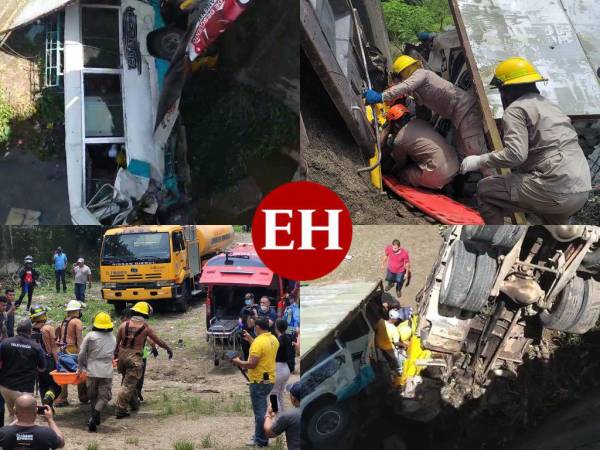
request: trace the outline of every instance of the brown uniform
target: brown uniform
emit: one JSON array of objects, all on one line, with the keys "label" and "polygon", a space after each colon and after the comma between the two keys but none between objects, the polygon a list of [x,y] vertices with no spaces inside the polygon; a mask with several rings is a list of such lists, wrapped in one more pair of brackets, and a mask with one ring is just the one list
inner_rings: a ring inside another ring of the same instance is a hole
[{"label": "brown uniform", "polygon": [[[77,317],[72,318],[66,317],[57,330],[56,342],[60,351],[70,354],[78,354],[83,338],[83,322]],[[80,402],[86,402],[89,400],[87,392],[87,388],[85,383],[77,384],[78,395]],[[68,385],[62,386],[62,391],[57,402],[59,404],[68,400]]]},{"label": "brown uniform", "polygon": [[446,142],[443,138],[428,122],[418,119],[413,119],[399,130],[393,142],[393,149],[392,154],[398,165],[403,166],[397,174],[399,181],[418,187],[424,187],[432,189],[441,189],[452,180],[458,171],[459,167],[457,156],[452,146]]},{"label": "brown uniform", "polygon": [[578,143],[578,136],[569,119],[559,108],[539,94],[531,93],[521,97],[506,108],[503,119],[504,141],[505,148],[482,156],[482,168],[508,168],[516,170],[509,175],[488,177],[480,181],[478,187],[478,196],[480,211],[487,224],[502,224],[505,217],[515,211],[535,212],[546,224],[567,224],[570,216],[582,208],[587,200],[591,185],[590,169],[582,150]]},{"label": "brown uniform", "polygon": [[123,376],[122,386],[118,395],[116,403],[117,411],[127,411],[129,404],[133,409],[137,409],[139,400],[137,394],[137,385],[143,374],[143,350],[146,339],[150,339],[162,348],[169,349],[168,345],[157,336],[149,325],[141,317],[135,316],[121,324],[117,332],[115,357],[118,358],[117,369]]},{"label": "brown uniform", "polygon": [[463,90],[429,70],[417,69],[412,75],[402,82],[395,85],[383,92],[383,99],[386,103],[390,103],[399,98],[409,95],[413,96],[418,103],[425,106],[442,117],[450,120],[457,131],[457,146],[463,156],[476,155],[488,152],[482,123],[481,113],[474,94]]}]

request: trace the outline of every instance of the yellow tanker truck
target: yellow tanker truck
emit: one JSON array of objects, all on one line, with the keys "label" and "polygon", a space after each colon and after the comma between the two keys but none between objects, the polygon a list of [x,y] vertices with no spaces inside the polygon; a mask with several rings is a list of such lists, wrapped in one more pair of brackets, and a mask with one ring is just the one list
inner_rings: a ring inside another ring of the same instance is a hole
[{"label": "yellow tanker truck", "polygon": [[233,243],[234,231],[232,225],[209,225],[195,226],[173,225],[144,225],[112,228],[106,231],[103,238],[100,260],[101,288],[102,297],[118,311],[122,311],[129,302],[145,301],[157,304],[168,302],[179,312],[185,312],[190,297],[200,292],[199,280],[204,262]]}]

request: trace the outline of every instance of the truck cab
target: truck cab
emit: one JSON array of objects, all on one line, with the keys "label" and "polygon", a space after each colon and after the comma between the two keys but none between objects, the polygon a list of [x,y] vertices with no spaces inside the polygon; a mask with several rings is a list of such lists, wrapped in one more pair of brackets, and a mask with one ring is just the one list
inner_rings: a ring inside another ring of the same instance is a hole
[{"label": "truck cab", "polygon": [[187,310],[187,303],[191,296],[200,293],[199,277],[202,270],[203,260],[226,247],[233,241],[233,226],[225,225],[200,226],[163,225],[145,226],[120,227],[107,230],[103,240],[100,259],[101,267],[102,296],[109,304],[113,304],[117,310],[122,310],[128,302],[145,301],[159,303],[171,302],[179,313]]}]

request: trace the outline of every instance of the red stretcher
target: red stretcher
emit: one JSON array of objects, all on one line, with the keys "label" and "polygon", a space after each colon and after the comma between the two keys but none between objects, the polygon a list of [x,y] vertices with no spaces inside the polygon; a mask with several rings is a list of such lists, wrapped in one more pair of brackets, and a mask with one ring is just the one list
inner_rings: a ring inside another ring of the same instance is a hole
[{"label": "red stretcher", "polygon": [[401,184],[395,177],[384,175],[383,179],[385,186],[397,195],[413,205],[426,214],[444,224],[452,225],[457,224],[479,224],[483,225],[484,221],[477,211],[451,199],[443,194],[428,190],[409,186]]}]

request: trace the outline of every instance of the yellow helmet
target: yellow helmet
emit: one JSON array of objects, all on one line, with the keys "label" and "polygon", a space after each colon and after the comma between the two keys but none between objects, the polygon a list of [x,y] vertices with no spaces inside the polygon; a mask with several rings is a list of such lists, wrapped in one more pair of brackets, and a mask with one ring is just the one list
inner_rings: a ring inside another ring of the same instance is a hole
[{"label": "yellow helmet", "polygon": [[493,78],[490,83],[491,86],[496,87],[511,85],[534,83],[541,81],[547,81],[527,59],[519,57],[513,57],[503,61],[497,65]]},{"label": "yellow helmet", "polygon": [[105,330],[112,329],[114,326],[111,318],[110,315],[105,312],[99,312],[94,318],[93,323],[93,327],[99,329]]},{"label": "yellow helmet", "polygon": [[412,331],[411,326],[408,320],[399,324],[397,328],[399,332],[401,341],[408,341],[412,335]]},{"label": "yellow helmet", "polygon": [[419,61],[407,55],[400,55],[394,62],[392,68],[392,74],[400,74],[404,70],[409,67],[415,64],[419,64]]},{"label": "yellow helmet", "polygon": [[131,309],[131,310],[148,316],[152,314],[152,307],[146,302],[141,301],[143,302],[137,302]]}]

